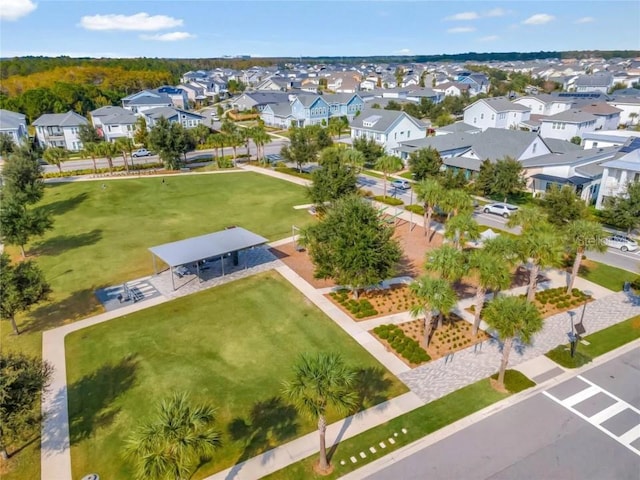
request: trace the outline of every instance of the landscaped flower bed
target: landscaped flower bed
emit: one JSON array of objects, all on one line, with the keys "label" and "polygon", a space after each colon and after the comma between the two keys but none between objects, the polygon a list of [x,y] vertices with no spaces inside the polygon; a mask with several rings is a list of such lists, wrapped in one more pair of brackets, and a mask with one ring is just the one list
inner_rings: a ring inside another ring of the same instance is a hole
[{"label": "landscaped flower bed", "polygon": [[360,298],[357,300],[349,297],[349,291],[345,289],[329,293],[331,298],[332,298],[350,312],[354,316],[358,319],[374,316],[378,314],[378,312],[373,306],[367,298]]},{"label": "landscaped flower bed", "polygon": [[388,345],[395,350],[396,353],[404,358],[411,364],[418,365],[428,361],[431,359],[427,353],[420,345],[418,341],[406,335],[403,329],[395,325],[383,325],[376,327],[373,331],[380,339],[385,340]]},{"label": "landscaped flower bed", "polygon": [[591,298],[575,287],[568,295],[565,287],[560,287],[551,289],[539,291],[535,296],[535,303],[543,316],[548,316],[568,310],[581,305]]},{"label": "landscaped flower bed", "polygon": [[408,286],[404,284],[397,284],[385,289],[373,289],[361,293],[358,300],[353,299],[349,290],[343,289],[330,293],[329,297],[351,314],[354,319],[359,320],[375,316],[388,315],[405,311],[408,311],[415,302],[412,295],[409,290]]}]

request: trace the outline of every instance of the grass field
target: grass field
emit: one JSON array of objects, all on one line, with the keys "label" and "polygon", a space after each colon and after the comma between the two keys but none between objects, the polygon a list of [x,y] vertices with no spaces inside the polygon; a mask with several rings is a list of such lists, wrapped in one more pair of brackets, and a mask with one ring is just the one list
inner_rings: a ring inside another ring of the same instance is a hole
[{"label": "grass field", "polygon": [[579,276],[613,291],[621,291],[626,281],[632,281],[638,277],[638,274],[587,259],[583,261],[579,272]]},{"label": "grass field", "polygon": [[[130,465],[121,455],[123,441],[135,425],[146,418],[158,399],[173,392],[189,391],[194,401],[208,401],[218,408],[218,424],[224,433],[224,445],[212,461],[202,466],[194,478],[202,478],[315,429],[314,421],[298,415],[291,406],[279,398],[283,381],[291,377],[292,366],[301,352],[335,351],[341,353],[346,363],[360,370],[358,390],[365,408],[405,392],[407,388],[380,366],[378,362],[280,276],[272,272],[224,285],[71,334],[66,339],[67,370],[74,479],[90,472],[98,472],[102,478],[132,478]],[[329,421],[340,418],[332,412]]]},{"label": "grass field", "polygon": [[94,290],[153,273],[153,267],[148,247],[223,229],[230,225],[239,225],[273,240],[291,235],[291,224],[304,225],[313,220],[305,210],[294,210],[292,206],[309,202],[303,188],[284,181],[252,173],[226,173],[213,175],[173,176],[161,178],[146,178],[97,182],[83,182],[48,185],[43,204],[54,216],[54,228],[26,249],[44,271],[53,291],[51,302],[37,308],[20,323],[28,331],[38,331],[98,312],[100,308],[94,295]]}]

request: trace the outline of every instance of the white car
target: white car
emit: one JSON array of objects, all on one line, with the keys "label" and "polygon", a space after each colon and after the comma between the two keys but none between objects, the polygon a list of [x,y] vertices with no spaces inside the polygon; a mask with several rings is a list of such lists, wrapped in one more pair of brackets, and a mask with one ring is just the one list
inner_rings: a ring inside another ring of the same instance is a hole
[{"label": "white car", "polygon": [[504,218],[508,218],[518,210],[519,207],[505,203],[494,203],[492,204],[488,204],[483,207],[483,213],[490,213],[503,216]]},{"label": "white car", "polygon": [[411,187],[410,183],[408,181],[404,180],[394,180],[391,182],[391,186],[397,189],[406,190],[410,189]]},{"label": "white car", "polygon": [[635,251],[639,248],[638,243],[634,240],[628,237],[621,235],[613,235],[603,240],[605,244],[610,247],[619,249],[624,252],[629,251]]},{"label": "white car", "polygon": [[151,152],[144,148],[142,148],[137,150],[132,153],[132,157],[136,158],[139,157],[144,157],[152,155]]}]

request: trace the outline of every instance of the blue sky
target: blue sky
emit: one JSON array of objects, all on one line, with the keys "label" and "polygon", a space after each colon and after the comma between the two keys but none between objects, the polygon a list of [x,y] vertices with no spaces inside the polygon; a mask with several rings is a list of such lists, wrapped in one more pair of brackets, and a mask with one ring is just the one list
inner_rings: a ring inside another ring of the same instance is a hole
[{"label": "blue sky", "polygon": [[451,1],[275,1],[155,0],[151,1],[101,0],[0,0],[0,57],[28,55],[115,57],[167,57],[206,58],[228,55],[277,56],[357,56],[411,54],[448,54],[469,52],[616,49],[640,49],[640,4],[637,0],[581,1]]}]

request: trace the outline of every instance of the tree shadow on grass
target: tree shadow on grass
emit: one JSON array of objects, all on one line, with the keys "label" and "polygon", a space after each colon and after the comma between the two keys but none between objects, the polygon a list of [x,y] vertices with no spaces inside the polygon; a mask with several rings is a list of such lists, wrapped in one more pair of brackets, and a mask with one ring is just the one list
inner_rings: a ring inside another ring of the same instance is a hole
[{"label": "tree shadow on grass", "polygon": [[385,377],[385,371],[378,367],[369,367],[356,370],[355,375],[355,379],[353,387],[357,395],[357,404],[356,411],[361,411],[388,400],[389,398],[388,391],[392,384],[391,380]]},{"label": "tree shadow on grass", "polygon": [[77,235],[60,235],[42,241],[29,251],[29,255],[44,255],[53,256],[58,255],[65,251],[81,247],[95,244],[102,239],[102,229],[95,229],[91,231]]},{"label": "tree shadow on grass", "polygon": [[297,420],[298,414],[294,406],[284,403],[280,397],[273,397],[264,401],[256,402],[252,408],[248,418],[237,417],[231,421],[227,428],[230,438],[235,441],[244,443],[244,449],[237,463],[244,461],[268,450],[297,434],[299,427]]},{"label": "tree shadow on grass", "polygon": [[97,429],[110,425],[121,409],[113,406],[114,401],[133,386],[136,378],[137,360],[135,356],[128,356],[116,364],[110,364],[104,365],[97,370],[85,376],[78,381],[68,386],[69,418],[70,439],[73,444],[93,435]]},{"label": "tree shadow on grass", "polygon": [[40,306],[27,315],[27,318],[20,326],[21,331],[41,331],[59,326],[71,321],[86,317],[91,314],[99,312],[99,303],[95,295],[95,289],[83,289],[75,292],[60,301],[45,303]]},{"label": "tree shadow on grass", "polygon": [[62,215],[78,207],[84,201],[90,197],[85,191],[73,197],[62,200],[50,203],[41,207],[47,212],[54,216]]}]

